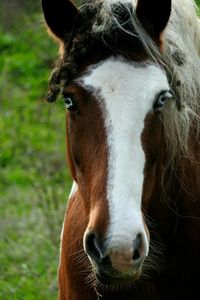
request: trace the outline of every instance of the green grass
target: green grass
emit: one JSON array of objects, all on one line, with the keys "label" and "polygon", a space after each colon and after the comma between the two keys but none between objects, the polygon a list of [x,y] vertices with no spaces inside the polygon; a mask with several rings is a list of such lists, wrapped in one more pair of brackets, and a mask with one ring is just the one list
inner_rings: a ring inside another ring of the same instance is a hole
[{"label": "green grass", "polygon": [[65,110],[62,101],[52,105],[44,103],[44,95],[46,91],[50,67],[56,56],[57,47],[48,38],[42,24],[40,16],[34,15],[29,18],[23,16],[23,21],[26,25],[26,30],[21,30],[19,22],[10,32],[0,27],[0,145],[0,286],[0,299],[5,300],[42,299],[57,299],[57,270],[59,255],[59,237],[66,204],[66,200],[71,182],[65,162]]}]

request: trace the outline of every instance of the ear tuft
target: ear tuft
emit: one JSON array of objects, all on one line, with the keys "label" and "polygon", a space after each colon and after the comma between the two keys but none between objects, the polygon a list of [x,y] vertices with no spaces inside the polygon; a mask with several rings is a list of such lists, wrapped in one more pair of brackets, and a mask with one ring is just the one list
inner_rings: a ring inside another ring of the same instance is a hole
[{"label": "ear tuft", "polygon": [[63,40],[64,36],[72,30],[74,22],[78,15],[78,11],[74,4],[69,0],[42,0],[42,7],[46,22],[51,32],[58,38],[62,40]]},{"label": "ear tuft", "polygon": [[136,14],[139,20],[142,24],[147,32],[151,35],[152,38],[156,40],[160,40],[161,35],[167,24],[169,20],[171,12],[171,0],[138,0],[136,11]]}]

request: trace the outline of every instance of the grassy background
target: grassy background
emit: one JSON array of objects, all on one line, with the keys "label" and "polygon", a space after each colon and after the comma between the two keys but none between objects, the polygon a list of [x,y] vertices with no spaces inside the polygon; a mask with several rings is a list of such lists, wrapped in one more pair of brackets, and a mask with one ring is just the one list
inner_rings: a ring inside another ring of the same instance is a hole
[{"label": "grassy background", "polygon": [[56,299],[57,293],[57,269],[59,257],[59,239],[66,203],[66,199],[71,184],[71,180],[65,162],[65,111],[62,101],[49,105],[44,103],[44,94],[47,88],[47,81],[49,74],[49,70],[57,54],[57,47],[46,35],[43,24],[39,1],[12,0],[12,1],[1,0],[0,7],[1,18],[0,23],[0,300],[39,300]]},{"label": "grassy background", "polygon": [[56,299],[57,291],[57,270],[59,255],[59,238],[68,194],[71,182],[65,162],[65,110],[62,101],[52,105],[44,104],[44,94],[47,88],[47,81],[49,74],[49,70],[57,54],[57,47],[47,36],[43,24],[42,18],[37,1],[30,1],[29,6],[26,1],[15,1],[2,1],[0,8],[0,13],[2,17],[0,27],[0,299],[4,300],[41,299]]}]

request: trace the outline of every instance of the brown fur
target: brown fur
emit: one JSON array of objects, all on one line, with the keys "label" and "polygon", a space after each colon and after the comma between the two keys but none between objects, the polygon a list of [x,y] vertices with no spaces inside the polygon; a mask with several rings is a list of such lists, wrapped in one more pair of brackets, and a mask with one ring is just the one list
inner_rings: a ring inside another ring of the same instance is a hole
[{"label": "brown fur", "polygon": [[107,158],[108,156],[107,151],[105,131],[102,118],[102,113],[96,100],[80,87],[70,85],[65,92],[69,93],[73,92],[76,96],[75,100],[78,107],[79,107],[79,111],[74,113],[74,112],[68,114],[67,131],[70,136],[70,140],[68,140],[68,160],[71,166],[73,178],[79,183],[79,191],[80,195],[84,200],[84,204],[87,215],[90,215],[88,227],[94,230],[100,237],[103,235],[109,219],[107,205],[105,188],[107,180]]}]

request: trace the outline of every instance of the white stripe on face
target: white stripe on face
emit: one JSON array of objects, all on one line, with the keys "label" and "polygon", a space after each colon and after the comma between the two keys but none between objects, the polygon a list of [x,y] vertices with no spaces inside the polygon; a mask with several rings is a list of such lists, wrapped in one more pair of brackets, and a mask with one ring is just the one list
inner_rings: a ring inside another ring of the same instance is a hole
[{"label": "white stripe on face", "polygon": [[129,246],[132,250],[133,241],[139,233],[144,237],[146,247],[145,252],[148,253],[148,240],[144,228],[142,216],[141,205],[143,178],[143,172],[145,159],[140,139],[143,130],[145,117],[152,108],[155,97],[160,91],[169,89],[166,76],[162,70],[158,66],[151,64],[147,64],[142,66],[136,63],[127,62],[120,57],[116,58],[110,58],[103,62],[91,68],[89,75],[83,76],[82,81],[85,88],[99,93],[95,96],[102,109],[105,121],[105,125],[107,133],[107,142],[109,155],[108,160],[108,169],[107,198],[109,205],[109,210],[110,220],[107,236],[109,243],[108,248],[122,249]]}]

